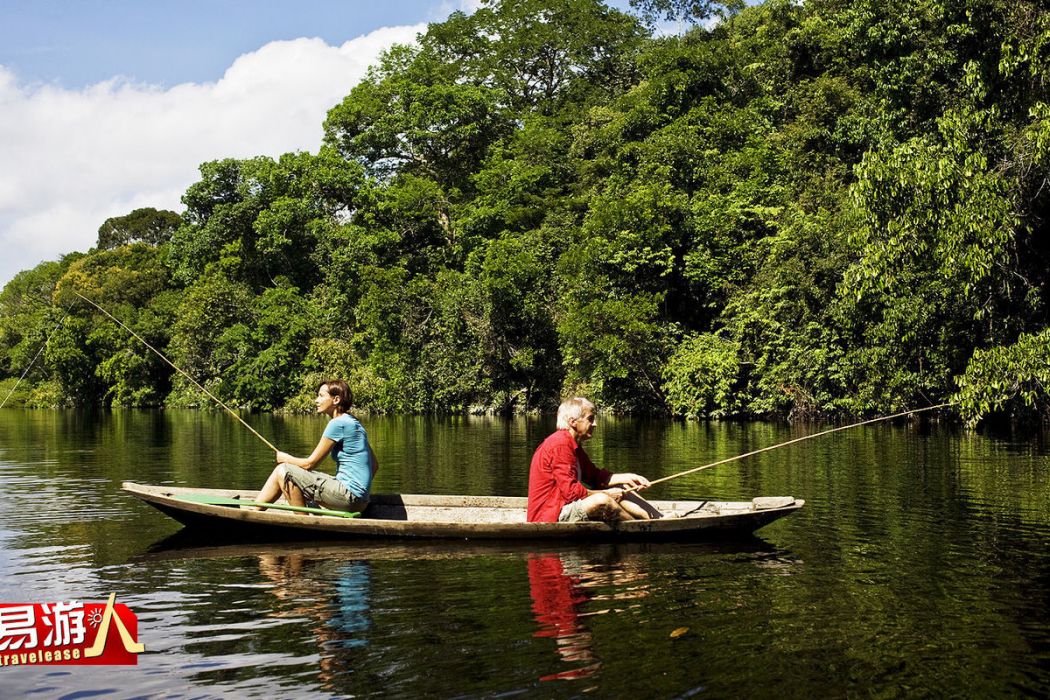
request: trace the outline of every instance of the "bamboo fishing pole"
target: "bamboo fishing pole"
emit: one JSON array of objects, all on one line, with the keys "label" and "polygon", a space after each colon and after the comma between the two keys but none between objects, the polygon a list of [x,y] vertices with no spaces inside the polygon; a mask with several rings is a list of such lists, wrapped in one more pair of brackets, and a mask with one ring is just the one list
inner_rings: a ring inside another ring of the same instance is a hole
[{"label": "bamboo fishing pole", "polygon": [[930,411],[947,407],[953,405],[953,401],[932,406],[910,410],[891,415],[884,416],[826,430],[748,452],[677,473],[651,481],[644,487],[630,487],[623,490],[624,494],[647,488],[659,483],[695,473],[727,463],[790,445],[836,432],[922,412]]},{"label": "bamboo fishing pole", "polygon": [[206,389],[191,376],[173,363],[163,354],[134,331],[95,302],[73,290],[74,294],[95,307],[141,342],[165,362],[182,375],[211,399],[216,402],[260,440],[275,452],[280,451],[260,434],[246,422],[232,409]]}]

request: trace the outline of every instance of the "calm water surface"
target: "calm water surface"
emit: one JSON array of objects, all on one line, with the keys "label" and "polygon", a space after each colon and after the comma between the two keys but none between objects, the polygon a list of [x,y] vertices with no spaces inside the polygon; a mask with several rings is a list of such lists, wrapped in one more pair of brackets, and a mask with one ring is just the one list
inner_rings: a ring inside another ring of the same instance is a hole
[{"label": "calm water surface", "polygon": [[[805,509],[760,531],[755,539],[730,544],[565,546],[453,543],[225,545],[178,536],[179,525],[119,491],[120,481],[254,489],[269,474],[271,454],[227,415],[190,412],[52,412],[0,409],[0,602],[102,601],[112,592],[137,613],[145,652],[136,667],[0,667],[1,697],[553,697],[1046,697],[1050,690],[1050,456],[1042,440],[983,436],[944,428],[888,425],[847,431],[655,486],[653,498],[749,499],[759,495],[793,495],[808,501]],[[364,421],[381,461],[376,492],[524,495],[530,452],[553,427],[553,419],[366,417]],[[819,430],[821,426],[702,424],[603,419],[588,449],[598,464],[657,477]],[[307,454],[323,428],[322,418],[250,416],[259,431],[288,452]]]}]

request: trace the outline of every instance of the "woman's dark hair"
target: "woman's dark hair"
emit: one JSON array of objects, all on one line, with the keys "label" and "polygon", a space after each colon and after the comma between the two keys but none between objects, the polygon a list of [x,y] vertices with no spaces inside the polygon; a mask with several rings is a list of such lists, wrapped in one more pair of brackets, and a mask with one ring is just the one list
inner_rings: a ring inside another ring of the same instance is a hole
[{"label": "woman's dark hair", "polygon": [[349,412],[353,402],[353,396],[349,387],[345,381],[341,379],[336,379],[323,382],[319,385],[318,390],[322,387],[326,387],[331,397],[339,399],[338,403],[339,407],[342,412]]}]

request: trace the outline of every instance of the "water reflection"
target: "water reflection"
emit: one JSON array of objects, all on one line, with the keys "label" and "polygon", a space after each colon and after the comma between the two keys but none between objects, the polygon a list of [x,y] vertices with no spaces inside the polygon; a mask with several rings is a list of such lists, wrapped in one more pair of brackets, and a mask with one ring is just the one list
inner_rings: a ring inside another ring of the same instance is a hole
[{"label": "water reflection", "polygon": [[[147,650],[135,668],[3,669],[0,697],[328,697],[359,695],[400,697],[676,697],[704,690],[711,697],[909,695],[1050,696],[1050,442],[895,424],[848,431],[658,485],[654,498],[738,500],[787,492],[807,499],[807,510],[759,532],[769,543],[551,548],[541,544],[363,543],[213,547],[220,533],[180,545],[178,537],[147,547],[178,529],[176,523],[119,491],[121,480],[212,487],[258,487],[267,455],[254,437],[224,415],[184,411],[76,413],[0,409],[0,468],[9,487],[0,503],[0,601],[102,599],[113,591],[137,613]],[[531,449],[552,429],[552,418],[452,419],[370,416],[367,425],[384,466],[377,476],[376,492],[524,495]],[[826,426],[648,421],[607,417],[589,452],[604,467],[658,477],[812,432]],[[252,416],[248,421],[288,451],[309,450],[316,441],[317,417]]]},{"label": "water reflection", "polygon": [[335,580],[336,606],[334,614],[328,625],[337,633],[327,648],[355,648],[367,645],[365,635],[371,625],[370,607],[371,579],[371,563],[365,560],[344,563],[337,571]]},{"label": "water reflection", "polygon": [[[286,553],[258,553],[259,572],[273,585],[268,590],[280,603],[270,616],[281,619],[296,618],[309,621],[308,628],[315,637],[318,652],[317,679],[321,688],[333,692],[338,678],[354,670],[354,660],[340,652],[362,648],[368,645],[367,635],[372,624],[371,609],[372,565],[366,560],[339,561],[336,570],[330,571],[331,560],[309,558],[298,552]],[[319,578],[309,570],[315,566],[324,570]]]},{"label": "water reflection", "polygon": [[[624,611],[623,606],[587,611],[586,604],[593,601],[616,602],[646,597],[649,593],[646,574],[632,558],[609,562],[589,562],[576,552],[561,553],[530,553],[526,559],[533,614],[539,629],[532,636],[554,638],[559,659],[570,668],[541,676],[540,681],[582,679],[593,675],[602,667],[602,661],[595,655],[592,630],[580,618]],[[602,592],[610,587],[612,592]]]},{"label": "water reflection", "polygon": [[578,606],[591,598],[580,584],[580,577],[568,574],[561,556],[554,554],[529,555],[528,562],[528,573],[533,611],[538,627],[534,637],[551,637],[555,639],[558,654],[562,661],[576,667],[552,674],[541,676],[539,680],[576,679],[593,675],[602,665],[592,651],[593,640],[590,630],[580,623]]}]

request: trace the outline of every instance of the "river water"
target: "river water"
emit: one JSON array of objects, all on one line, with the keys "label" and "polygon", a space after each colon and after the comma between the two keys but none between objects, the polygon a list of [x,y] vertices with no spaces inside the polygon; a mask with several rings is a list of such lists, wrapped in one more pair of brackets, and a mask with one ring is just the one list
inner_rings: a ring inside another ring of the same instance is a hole
[{"label": "river water", "polygon": [[[897,424],[852,429],[657,485],[653,498],[744,500],[759,495],[805,498],[806,508],[759,531],[755,538],[731,543],[567,546],[454,542],[244,545],[180,536],[178,524],[119,491],[121,481],[254,489],[270,471],[271,453],[247,431],[224,414],[181,411],[48,412],[0,409],[0,602],[105,601],[111,592],[138,615],[138,639],[147,647],[135,666],[0,667],[1,697],[581,697],[967,697],[1050,696],[1050,450],[1039,436],[982,435],[947,427]],[[553,418],[363,417],[381,464],[374,492],[524,495],[530,452],[553,427]],[[588,450],[597,464],[654,478],[820,430],[823,426],[651,421],[602,417]],[[321,417],[245,416],[269,440],[295,455],[309,453],[324,426]]]}]

